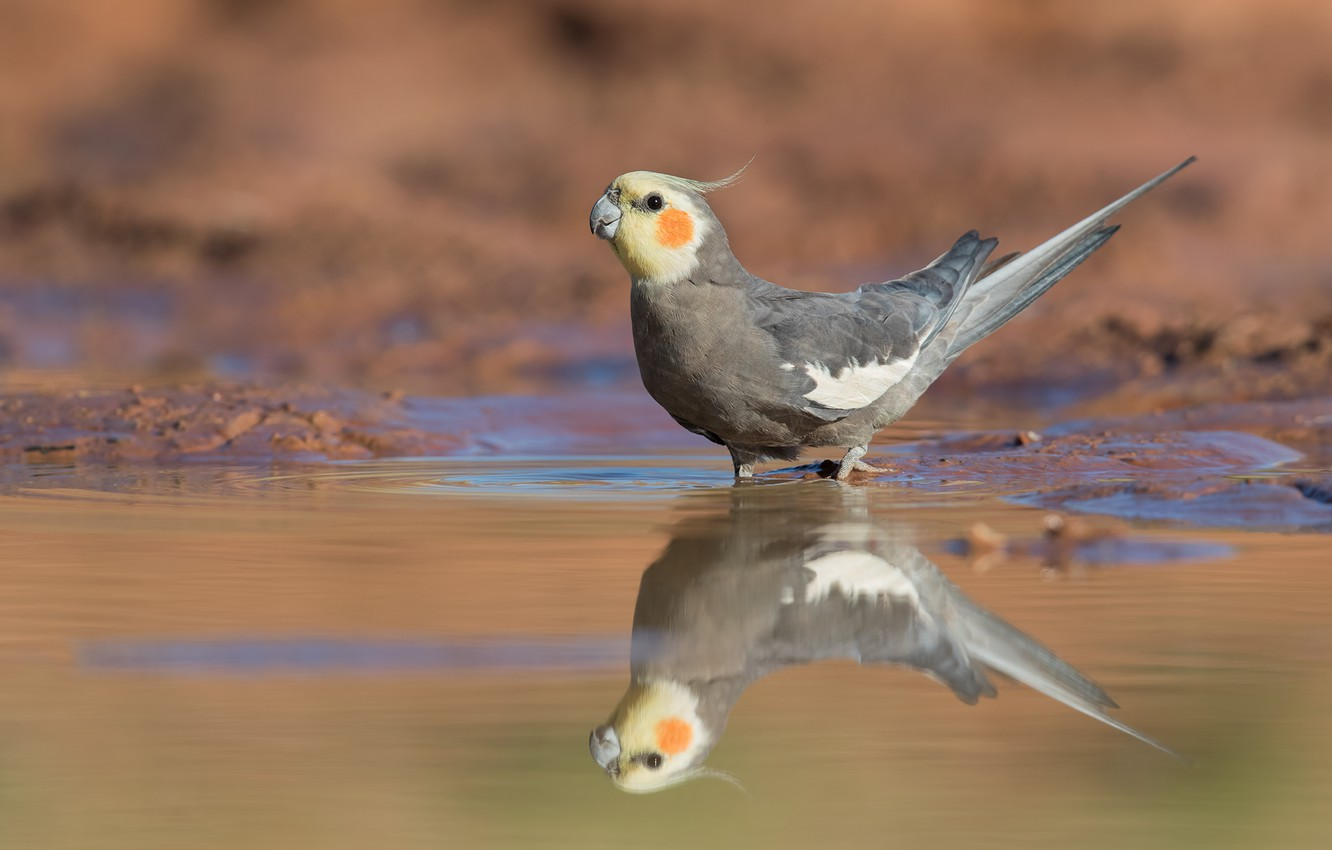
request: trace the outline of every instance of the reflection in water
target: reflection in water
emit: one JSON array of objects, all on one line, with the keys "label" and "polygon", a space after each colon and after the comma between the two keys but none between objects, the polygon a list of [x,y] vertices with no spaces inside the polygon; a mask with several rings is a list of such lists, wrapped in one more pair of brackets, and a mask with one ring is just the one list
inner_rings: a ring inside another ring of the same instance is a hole
[{"label": "reflection in water", "polygon": [[296,674],[385,673],[436,670],[479,670],[600,669],[621,654],[611,642],[593,638],[571,639],[441,640],[380,639],[314,636],[297,638],[237,637],[202,639],[117,639],[89,641],[78,649],[77,657],[81,667],[88,670],[168,672],[177,675]]},{"label": "reflection in water", "polygon": [[833,483],[790,485],[777,499],[757,488],[736,488],[728,511],[684,519],[672,531],[672,541],[642,577],[633,623],[630,686],[606,723],[593,731],[589,744],[593,757],[619,787],[630,792],[650,792],[704,775],[724,776],[701,765],[724,730],[730,711],[746,687],[763,676],[792,665],[837,658],[910,667],[943,682],[966,704],[997,695],[986,673],[995,670],[1170,754],[1168,749],[1105,713],[1116,705],[1102,689],[1043,646],[970,600],[907,540],[902,530],[870,521],[867,511],[853,503],[864,494]]}]

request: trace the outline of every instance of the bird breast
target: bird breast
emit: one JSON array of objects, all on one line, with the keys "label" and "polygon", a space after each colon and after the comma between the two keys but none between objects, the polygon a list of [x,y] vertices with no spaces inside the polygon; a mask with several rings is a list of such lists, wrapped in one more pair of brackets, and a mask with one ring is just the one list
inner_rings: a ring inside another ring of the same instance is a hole
[{"label": "bird breast", "polygon": [[729,434],[769,431],[772,427],[756,410],[771,407],[784,393],[780,383],[783,377],[777,367],[782,362],[771,339],[743,321],[742,293],[738,289],[686,282],[668,286],[635,282],[631,297],[631,315],[636,355],[643,382],[650,395],[670,413],[725,437]]}]

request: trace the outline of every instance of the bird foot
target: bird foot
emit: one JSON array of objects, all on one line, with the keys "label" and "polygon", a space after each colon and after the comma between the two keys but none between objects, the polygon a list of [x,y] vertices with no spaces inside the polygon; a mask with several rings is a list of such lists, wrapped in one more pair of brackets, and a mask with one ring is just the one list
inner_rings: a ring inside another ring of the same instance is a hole
[{"label": "bird foot", "polygon": [[839,481],[845,481],[849,480],[853,472],[863,472],[871,474],[888,473],[897,471],[889,467],[879,467],[859,460],[856,460],[849,463],[844,462],[839,464],[834,478]]}]

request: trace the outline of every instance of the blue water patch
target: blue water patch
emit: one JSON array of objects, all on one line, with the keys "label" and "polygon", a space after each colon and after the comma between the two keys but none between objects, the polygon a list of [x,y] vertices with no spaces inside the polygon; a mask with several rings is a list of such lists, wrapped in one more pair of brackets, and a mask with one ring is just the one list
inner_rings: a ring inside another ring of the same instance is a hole
[{"label": "blue water patch", "polygon": [[85,670],[151,672],[175,675],[349,674],[437,671],[536,670],[544,669],[581,670],[623,666],[627,661],[627,641],[623,638],[599,637],[573,638],[520,638],[493,640],[372,639],[316,636],[299,638],[127,639],[89,641],[77,646],[76,656],[79,667]]},{"label": "blue water patch", "polygon": [[1307,494],[1293,484],[1255,477],[1213,480],[1204,479],[1151,487],[1135,482],[1106,486],[1077,487],[1015,497],[1011,501],[1049,509],[1108,515],[1128,520],[1145,521],[1202,527],[1291,532],[1332,532],[1332,508]]},{"label": "blue water patch", "polygon": [[580,459],[520,458],[497,461],[474,459],[435,464],[435,474],[431,479],[414,482],[416,492],[476,495],[486,494],[511,496],[524,495],[571,498],[658,497],[689,490],[728,488],[734,484],[729,464],[708,458],[688,457],[646,460],[641,457],[590,457]]}]

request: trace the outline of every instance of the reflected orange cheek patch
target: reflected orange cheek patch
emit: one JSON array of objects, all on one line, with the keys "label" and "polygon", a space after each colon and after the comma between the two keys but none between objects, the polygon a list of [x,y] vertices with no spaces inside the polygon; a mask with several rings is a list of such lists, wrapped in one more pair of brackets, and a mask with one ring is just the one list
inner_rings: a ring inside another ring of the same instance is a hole
[{"label": "reflected orange cheek patch", "polygon": [[683,210],[672,208],[662,211],[657,218],[656,227],[656,237],[658,242],[665,247],[678,248],[686,244],[694,237],[694,225],[689,214]]},{"label": "reflected orange cheek patch", "polygon": [[669,755],[676,755],[687,749],[692,740],[693,732],[689,724],[677,717],[673,717],[660,721],[657,725],[655,731],[657,746],[660,751]]}]

